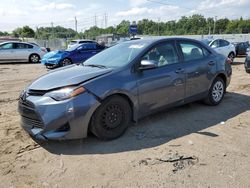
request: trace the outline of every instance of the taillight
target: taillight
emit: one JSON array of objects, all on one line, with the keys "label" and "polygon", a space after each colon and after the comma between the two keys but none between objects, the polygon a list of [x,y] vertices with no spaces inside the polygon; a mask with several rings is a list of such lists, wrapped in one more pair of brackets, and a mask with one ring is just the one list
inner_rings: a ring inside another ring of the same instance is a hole
[{"label": "taillight", "polygon": [[46,53],[48,51],[44,48],[41,48],[41,51]]},{"label": "taillight", "polygon": [[233,62],[230,58],[227,58],[226,62],[231,65]]}]

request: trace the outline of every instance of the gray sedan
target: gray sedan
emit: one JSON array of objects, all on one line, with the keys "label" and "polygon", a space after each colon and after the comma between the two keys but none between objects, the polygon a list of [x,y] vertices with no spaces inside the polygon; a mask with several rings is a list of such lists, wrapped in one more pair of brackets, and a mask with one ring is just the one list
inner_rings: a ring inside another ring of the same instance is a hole
[{"label": "gray sedan", "polygon": [[232,71],[231,66],[227,58],[218,54],[212,49],[199,41],[182,38],[165,38],[161,39],[147,39],[124,42],[108,49],[87,60],[84,64],[68,66],[52,71],[36,80],[32,83],[21,93],[19,103],[19,112],[21,116],[22,124],[23,128],[30,134],[38,139],[77,139],[87,137],[88,132],[92,132],[99,138],[105,140],[113,139],[122,135],[129,125],[131,121],[137,121],[143,117],[170,107],[181,105],[194,101],[201,100],[210,105],[218,105],[223,99],[226,89],[230,82]]},{"label": "gray sedan", "polygon": [[3,42],[5,43],[0,43],[0,63],[20,62],[25,62],[38,63],[39,61],[47,51],[45,48],[42,48],[37,45],[31,43],[19,42]]}]

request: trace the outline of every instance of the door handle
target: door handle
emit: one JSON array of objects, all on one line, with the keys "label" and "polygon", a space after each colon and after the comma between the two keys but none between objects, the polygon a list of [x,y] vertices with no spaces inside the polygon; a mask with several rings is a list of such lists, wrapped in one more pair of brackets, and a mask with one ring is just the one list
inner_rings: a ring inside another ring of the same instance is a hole
[{"label": "door handle", "polygon": [[213,66],[215,65],[215,62],[214,61],[210,61],[208,64],[208,65]]},{"label": "door handle", "polygon": [[182,68],[178,68],[175,72],[175,73],[180,74],[180,73],[184,73],[184,69]]}]

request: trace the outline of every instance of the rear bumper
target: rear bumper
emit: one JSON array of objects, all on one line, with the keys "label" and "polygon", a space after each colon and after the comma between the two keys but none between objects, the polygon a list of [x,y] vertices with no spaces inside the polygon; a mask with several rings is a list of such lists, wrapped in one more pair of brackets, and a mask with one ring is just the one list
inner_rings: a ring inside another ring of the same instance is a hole
[{"label": "rear bumper", "polygon": [[246,71],[250,71],[250,56],[247,56],[246,60],[245,61],[245,67]]},{"label": "rear bumper", "polygon": [[55,101],[49,97],[39,96],[28,96],[24,102],[21,98],[19,101],[18,110],[21,116],[21,125],[25,131],[26,131],[33,137],[37,139],[44,140],[59,140],[76,139],[83,138],[87,137],[88,130],[88,126],[91,118],[95,110],[100,104],[92,95],[87,92],[83,94],[71,99],[63,101]]}]

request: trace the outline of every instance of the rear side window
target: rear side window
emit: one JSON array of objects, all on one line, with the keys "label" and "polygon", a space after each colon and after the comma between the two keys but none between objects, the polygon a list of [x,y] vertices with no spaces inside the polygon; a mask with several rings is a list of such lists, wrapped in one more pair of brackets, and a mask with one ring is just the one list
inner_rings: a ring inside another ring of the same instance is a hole
[{"label": "rear side window", "polygon": [[206,49],[197,44],[196,44],[192,42],[180,42],[180,46],[184,57],[184,61],[189,61],[202,59],[208,56],[209,56],[210,52]]},{"label": "rear side window", "polygon": [[96,44],[94,43],[86,43],[83,45],[82,46],[81,50],[95,50],[96,48]]},{"label": "rear side window", "polygon": [[154,61],[157,66],[159,67],[167,65],[179,63],[178,55],[177,54],[173,44],[169,42],[170,43],[165,42],[167,43],[163,43],[156,46],[151,49],[144,55],[142,59],[145,60],[147,60]]},{"label": "rear side window", "polygon": [[222,47],[230,45],[230,43],[228,41],[224,40],[220,40],[220,46]]},{"label": "rear side window", "polygon": [[18,43],[15,44],[15,49],[29,49],[33,48],[33,46],[28,44]]}]

